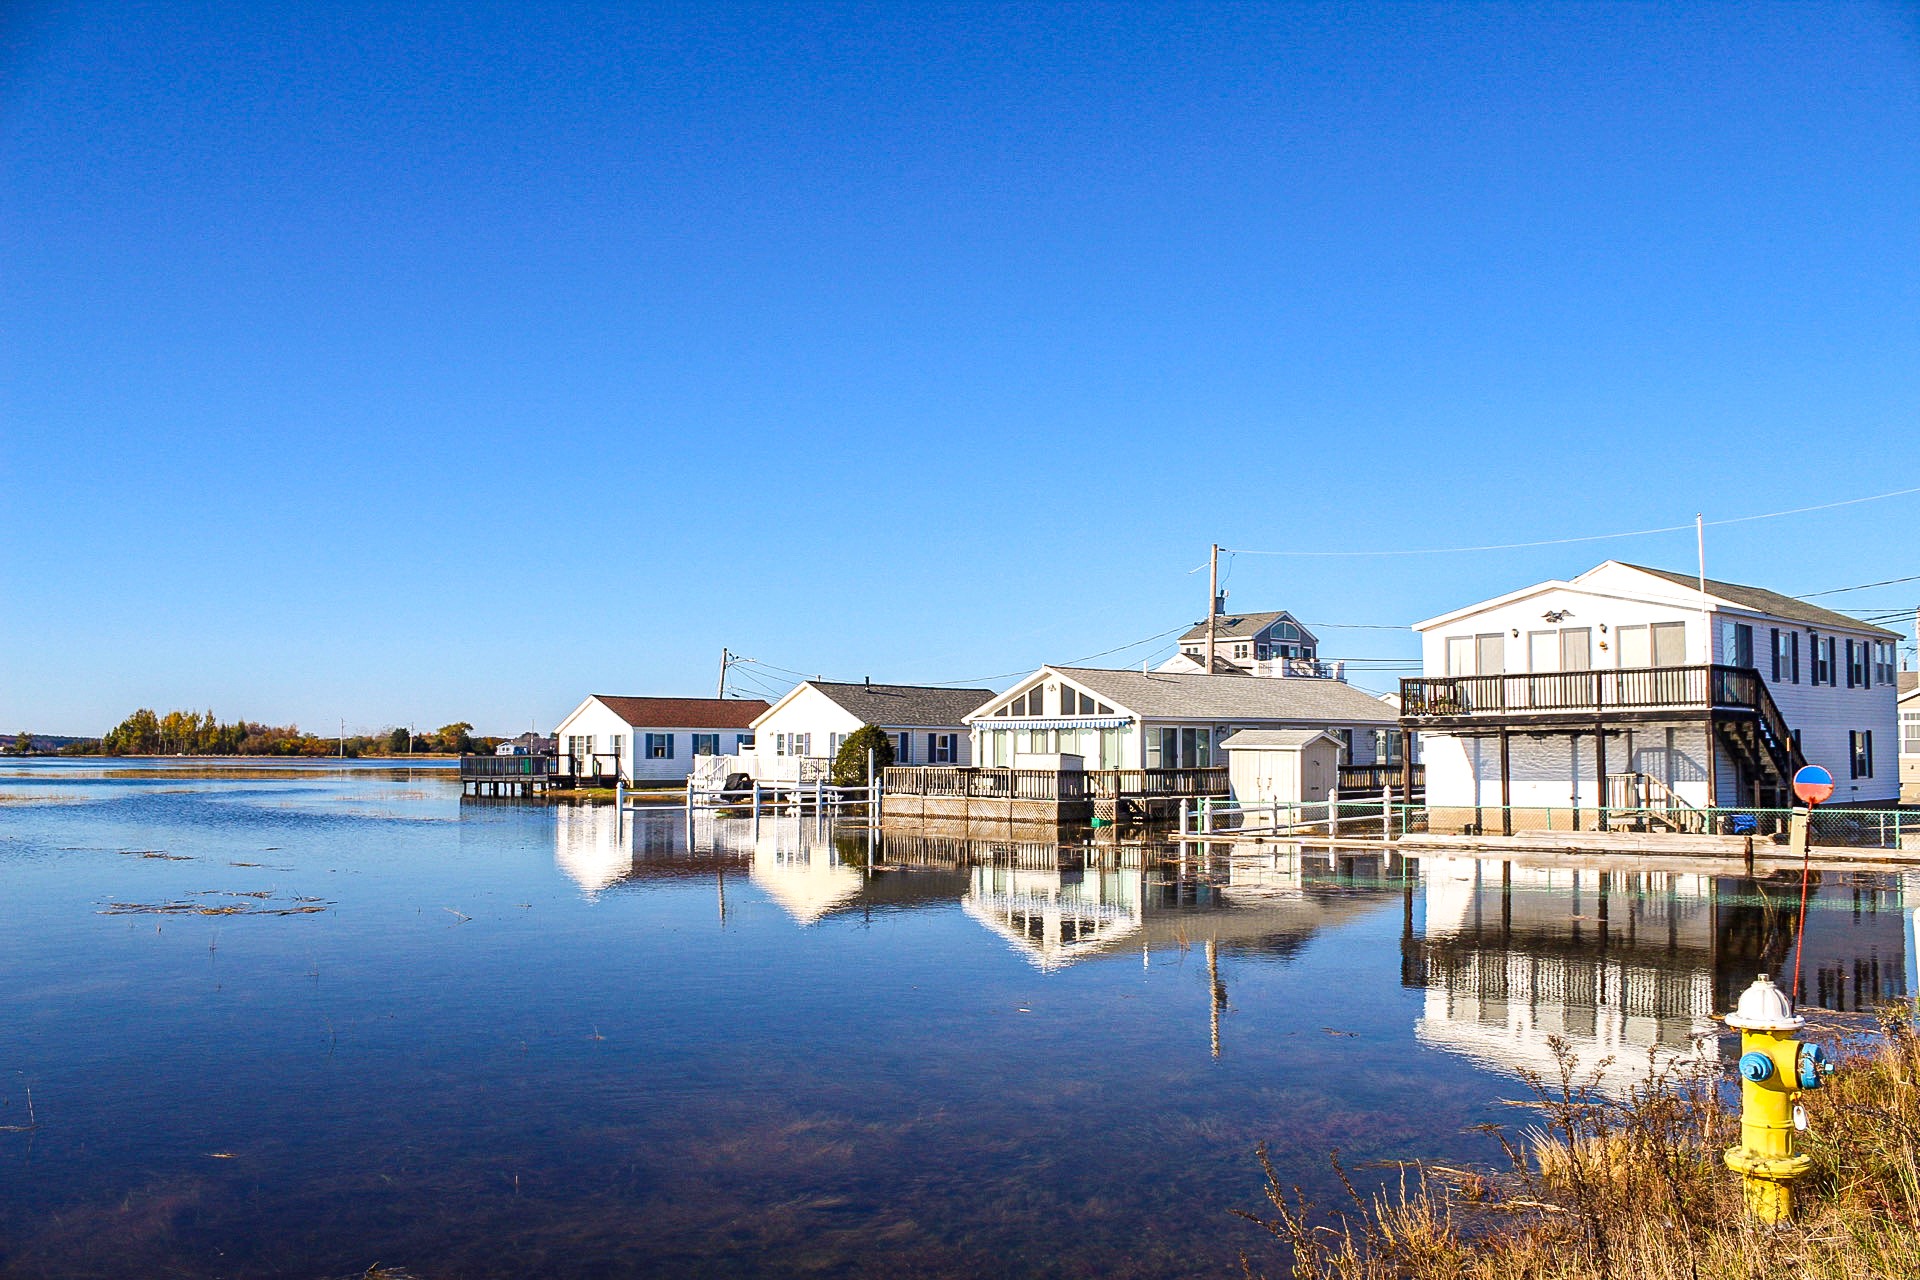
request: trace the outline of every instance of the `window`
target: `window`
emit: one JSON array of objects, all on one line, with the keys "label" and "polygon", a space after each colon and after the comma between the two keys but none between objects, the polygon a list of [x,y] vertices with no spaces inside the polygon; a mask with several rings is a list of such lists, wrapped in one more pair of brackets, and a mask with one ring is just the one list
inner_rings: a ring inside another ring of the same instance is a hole
[{"label": "window", "polygon": [[954,764],[957,759],[957,735],[950,733],[930,735],[930,763],[939,764]]},{"label": "window", "polygon": [[1644,625],[1618,626],[1615,634],[1618,647],[1618,663],[1621,668],[1644,668],[1652,666],[1651,634],[1648,626]]},{"label": "window", "polygon": [[1474,637],[1475,653],[1475,674],[1482,676],[1500,675],[1505,671],[1505,649],[1506,635],[1502,633],[1479,634]]},{"label": "window", "polygon": [[1653,665],[1661,667],[1681,666],[1686,664],[1685,623],[1652,624],[1650,628]]},{"label": "window", "polygon": [[617,766],[624,764],[624,735],[613,735],[610,739],[609,749],[615,760]]},{"label": "window", "polygon": [[1920,708],[1901,711],[1900,718],[1903,738],[1901,753],[1920,756]]},{"label": "window", "polygon": [[829,733],[829,756],[837,760],[840,749],[848,735],[841,733]]},{"label": "window", "polygon": [[895,747],[896,763],[903,764],[911,763],[913,758],[912,745],[912,734],[908,732],[902,732],[897,735]]},{"label": "window", "polygon": [[1340,763],[1344,764],[1353,762],[1354,756],[1354,729],[1346,728],[1333,731],[1342,743]]},{"label": "window", "polygon": [[647,733],[645,737],[645,751],[647,759],[674,759],[674,735],[670,733]]},{"label": "window", "polygon": [[1532,631],[1528,635],[1529,671],[1536,674],[1553,672],[1559,670],[1559,642],[1557,634],[1552,631]]},{"label": "window", "polygon": [[1567,628],[1560,631],[1560,670],[1565,671],[1583,671],[1591,669],[1592,663],[1591,630],[1587,628]]},{"label": "window", "polygon": [[1468,637],[1447,637],[1445,641],[1445,675],[1450,676],[1463,676],[1471,674],[1470,668],[1472,648],[1472,640]]},{"label": "window", "polygon": [[1874,641],[1874,683],[1881,686],[1894,684],[1896,680],[1896,646],[1892,640]]},{"label": "window", "polygon": [[1848,688],[1865,687],[1868,683],[1868,649],[1866,643],[1848,639],[1845,643],[1845,651]]},{"label": "window", "polygon": [[1236,643],[1234,647],[1233,656],[1237,658],[1248,658],[1250,655],[1250,645],[1243,643]]},{"label": "window", "polygon": [[1292,623],[1282,621],[1279,626],[1277,632],[1281,639],[1292,640],[1297,640],[1302,638],[1300,630]]},{"label": "window", "polygon": [[739,733],[734,736],[736,753],[754,749],[756,745],[756,736],[752,733]]},{"label": "window", "polygon": [[1837,673],[1835,659],[1835,641],[1833,637],[1822,637],[1812,634],[1810,641],[1813,662],[1812,681],[1813,685],[1837,686]]},{"label": "window", "polygon": [[1873,777],[1872,731],[1851,731],[1849,735],[1850,745],[1851,776],[1856,779]]},{"label": "window", "polygon": [[1721,624],[1721,650],[1720,661],[1725,665],[1746,668],[1753,667],[1753,653],[1752,649],[1753,631],[1749,624],[1723,620]]},{"label": "window", "polygon": [[1775,627],[1772,631],[1772,678],[1775,683],[1799,683],[1799,653],[1798,632],[1789,630],[1785,632]]},{"label": "window", "polygon": [[793,755],[804,757],[810,755],[811,739],[811,734],[792,734],[791,738]]}]

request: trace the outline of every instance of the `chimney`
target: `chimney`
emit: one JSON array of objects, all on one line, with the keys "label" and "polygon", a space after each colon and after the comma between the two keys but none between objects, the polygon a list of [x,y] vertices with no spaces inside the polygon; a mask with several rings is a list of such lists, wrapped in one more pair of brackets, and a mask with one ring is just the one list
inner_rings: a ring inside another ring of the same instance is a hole
[{"label": "chimney", "polygon": [[867,675],[864,679],[866,686],[871,687],[871,677]]}]

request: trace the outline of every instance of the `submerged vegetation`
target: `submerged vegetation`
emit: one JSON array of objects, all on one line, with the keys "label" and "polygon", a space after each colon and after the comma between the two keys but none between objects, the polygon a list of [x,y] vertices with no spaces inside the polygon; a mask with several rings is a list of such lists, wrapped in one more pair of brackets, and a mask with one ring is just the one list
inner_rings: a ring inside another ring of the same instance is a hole
[{"label": "submerged vegetation", "polygon": [[[1608,1100],[1597,1091],[1606,1062],[1583,1071],[1563,1043],[1556,1043],[1558,1079],[1528,1078],[1537,1122],[1519,1131],[1492,1129],[1505,1151],[1505,1168],[1480,1172],[1435,1166],[1407,1170],[1398,1186],[1368,1198],[1339,1170],[1352,1201],[1346,1211],[1327,1215],[1289,1189],[1262,1149],[1267,1213],[1233,1212],[1261,1226],[1288,1249],[1293,1280],[1584,1280],[1628,1276],[1657,1280],[1725,1280],[1776,1276],[1901,1277],[1920,1275],[1920,1042],[1908,1009],[1883,1012],[1877,1033],[1845,1044],[1839,1069],[1826,1087],[1801,1095],[1810,1121],[1800,1149],[1814,1157],[1814,1172],[1795,1186],[1795,1221],[1778,1229],[1758,1225],[1745,1215],[1738,1178],[1722,1164],[1722,1151],[1739,1142],[1740,1118],[1717,1065],[1655,1070],[1623,1100]],[[1241,1265],[1248,1278],[1263,1274],[1245,1253]]]}]

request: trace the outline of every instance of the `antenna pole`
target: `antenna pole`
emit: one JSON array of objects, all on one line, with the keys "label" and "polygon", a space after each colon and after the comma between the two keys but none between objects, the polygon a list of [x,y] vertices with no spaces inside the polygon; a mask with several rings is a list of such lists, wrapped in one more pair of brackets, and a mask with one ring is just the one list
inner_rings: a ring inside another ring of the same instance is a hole
[{"label": "antenna pole", "polygon": [[1698,563],[1699,592],[1704,599],[1706,594],[1705,583],[1704,534],[1703,515],[1696,512],[1696,532]]},{"label": "antenna pole", "polygon": [[1218,604],[1218,562],[1219,546],[1215,542],[1210,549],[1209,599],[1208,603],[1205,674],[1212,674],[1215,668]]}]

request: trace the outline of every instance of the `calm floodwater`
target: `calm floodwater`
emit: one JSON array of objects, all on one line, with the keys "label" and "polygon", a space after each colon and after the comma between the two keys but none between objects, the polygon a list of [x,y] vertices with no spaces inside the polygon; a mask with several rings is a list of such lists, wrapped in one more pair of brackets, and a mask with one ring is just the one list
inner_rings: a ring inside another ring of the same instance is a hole
[{"label": "calm floodwater", "polygon": [[[1788,967],[1797,918],[1793,887],[1705,877],[1530,869],[1456,859],[1401,866],[1247,847],[1179,864],[1175,850],[986,844],[885,836],[870,872],[866,832],[819,830],[812,820],[701,820],[690,843],[678,810],[616,823],[610,810],[465,803],[445,770],[239,769],[49,762],[9,767],[0,786],[0,1275],[348,1276],[379,1262],[427,1277],[972,1274],[1062,1276],[1231,1274],[1260,1235],[1224,1211],[1258,1204],[1257,1142],[1308,1191],[1332,1198],[1326,1152],[1354,1165],[1400,1157],[1493,1158],[1481,1121],[1512,1122],[1517,1068],[1547,1062],[1546,1036],[1563,1034],[1588,1058],[1682,1052],[1757,969]],[[1808,999],[1849,1010],[1913,990],[1910,918],[1920,880],[1828,876],[1808,914]]]}]

